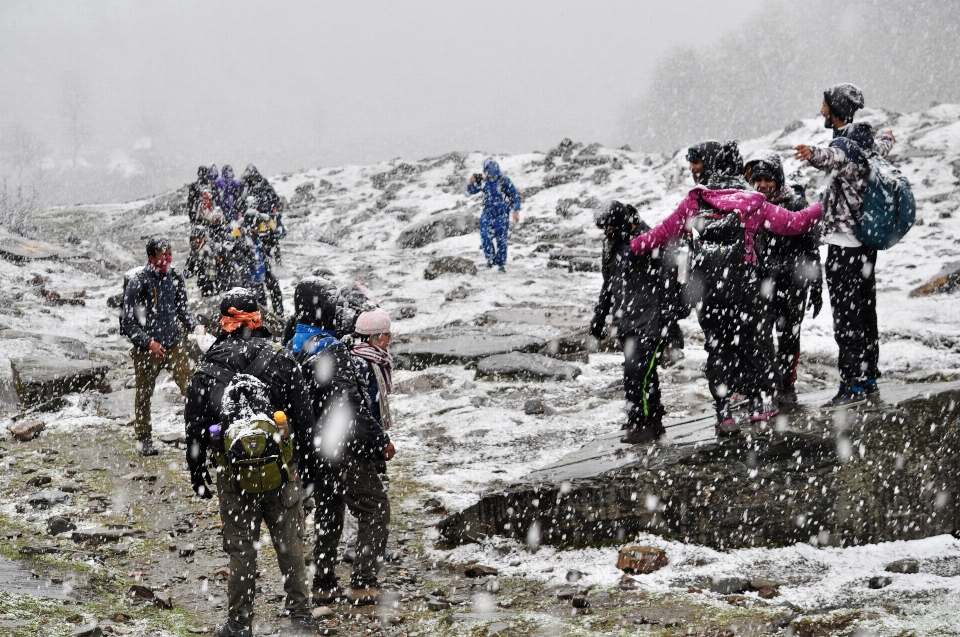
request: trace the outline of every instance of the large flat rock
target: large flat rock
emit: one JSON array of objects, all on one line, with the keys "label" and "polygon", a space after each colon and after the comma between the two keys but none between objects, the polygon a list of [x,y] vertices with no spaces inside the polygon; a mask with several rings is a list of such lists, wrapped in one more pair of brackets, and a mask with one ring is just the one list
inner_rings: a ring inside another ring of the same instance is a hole
[{"label": "large flat rock", "polygon": [[56,397],[69,393],[81,391],[100,385],[109,370],[109,364],[87,360],[75,360],[42,356],[11,358],[14,387],[23,407],[30,407]]},{"label": "large flat rock", "polygon": [[539,354],[511,352],[491,356],[481,359],[477,363],[476,377],[494,379],[508,378],[512,379],[541,381],[550,380],[572,380],[580,375],[581,371],[579,367]]},{"label": "large flat rock", "polygon": [[515,334],[499,335],[466,334],[439,339],[398,345],[391,350],[398,367],[406,369],[422,369],[432,365],[449,364],[462,364],[486,357],[509,352],[529,352],[536,351],[545,345],[546,339],[531,336]]},{"label": "large flat rock", "polygon": [[623,539],[642,531],[721,548],[813,542],[846,545],[921,538],[960,530],[960,414],[960,382],[934,384],[883,385],[882,401],[853,410],[828,411],[817,408],[832,392],[804,396],[800,409],[769,424],[746,426],[741,436],[719,440],[713,434],[714,419],[710,414],[668,422],[666,442],[652,447],[630,447],[619,443],[620,431],[596,440],[558,462],[538,470],[508,488],[488,493],[476,504],[443,520],[438,528],[448,543],[471,542],[494,534],[523,540],[535,524],[539,529],[541,542],[567,547]]},{"label": "large flat rock", "polygon": [[591,316],[569,308],[503,308],[489,311],[480,316],[483,323],[515,323],[535,325],[547,325],[559,328],[579,329],[589,325]]},{"label": "large flat rock", "polygon": [[79,339],[57,335],[28,332],[13,330],[0,330],[0,340],[29,340],[49,346],[51,350],[61,350],[69,356],[85,358],[89,355],[87,347],[85,343]]},{"label": "large flat rock", "polygon": [[437,216],[404,229],[400,234],[397,240],[398,246],[405,248],[417,248],[449,237],[460,236],[479,231],[479,218],[476,212],[461,211]]},{"label": "large flat rock", "polygon": [[16,261],[51,259],[61,259],[74,258],[79,256],[78,252],[59,246],[41,241],[29,239],[15,235],[3,234],[0,238],[0,256]]}]

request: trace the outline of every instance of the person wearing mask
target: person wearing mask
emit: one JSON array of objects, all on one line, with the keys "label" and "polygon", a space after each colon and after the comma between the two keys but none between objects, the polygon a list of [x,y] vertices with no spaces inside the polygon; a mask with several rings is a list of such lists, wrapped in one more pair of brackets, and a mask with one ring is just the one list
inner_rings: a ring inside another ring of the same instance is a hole
[{"label": "person wearing mask", "polygon": [[140,456],[155,456],[158,452],[152,442],[151,412],[152,399],[157,377],[162,369],[169,370],[181,393],[185,394],[192,374],[181,325],[198,334],[207,333],[189,308],[184,278],[172,265],[172,250],[170,240],[160,237],[152,237],[146,243],[147,265],[134,272],[125,287],[121,318],[121,329],[133,345],[131,352],[135,375],[135,396],[134,433]]},{"label": "person wearing mask", "polygon": [[736,141],[722,143],[719,151],[705,162],[706,180],[689,192],[673,214],[656,227],[634,238],[629,245],[636,256],[649,254],[684,236],[688,241],[692,256],[692,267],[689,285],[704,336],[707,355],[706,376],[715,402],[718,436],[739,433],[739,425],[732,414],[731,396],[736,393],[749,399],[751,421],[764,421],[776,415],[779,409],[771,403],[779,383],[771,356],[773,349],[766,332],[758,328],[763,320],[760,273],[754,241],[759,229],[778,235],[794,235],[809,232],[821,218],[822,208],[819,203],[795,213],[767,202],[761,193],[748,191],[749,186],[743,179],[743,164]]},{"label": "person wearing mask", "polygon": [[[817,232],[812,231],[799,236],[782,236],[760,233],[763,245],[759,250],[764,279],[773,285],[767,317],[777,339],[776,362],[781,380],[778,397],[780,407],[796,405],[798,401],[795,387],[797,368],[800,356],[800,329],[808,299],[813,308],[813,318],[822,310],[822,277]],[[782,161],[774,150],[760,150],[745,162],[745,179],[770,202],[791,211],[800,211],[808,205],[804,190],[799,184],[786,182]]]},{"label": "person wearing mask", "polygon": [[619,442],[627,444],[643,444],[658,441],[666,432],[662,422],[663,413],[658,372],[659,360],[667,340],[669,320],[665,320],[663,291],[669,275],[659,259],[648,254],[634,255],[630,248],[631,240],[649,229],[633,206],[610,200],[594,212],[595,223],[605,234],[602,265],[603,283],[590,330],[593,337],[599,340],[607,337],[606,316],[612,315],[612,327],[621,344],[624,356],[623,376],[627,407],[627,433]]},{"label": "person wearing mask", "polygon": [[[256,299],[248,289],[236,288],[227,292],[220,304],[220,335],[201,360],[189,388],[184,412],[187,447],[186,457],[194,492],[204,500],[212,497],[208,458],[215,459],[223,546],[231,560],[227,582],[228,620],[213,633],[218,637],[246,637],[251,635],[257,579],[257,560],[261,523],[266,523],[282,575],[286,594],[285,608],[290,613],[292,634],[314,634],[318,623],[311,617],[310,593],[303,552],[302,485],[311,490],[318,476],[313,445],[315,424],[308,389],[300,368],[290,351],[274,349],[269,332],[263,327]],[[249,493],[237,488],[224,444],[231,426],[241,426],[242,401],[229,394],[238,386],[233,382],[243,373],[263,382],[264,392],[257,404],[259,413],[283,412],[293,443],[293,459],[288,478],[277,488],[258,493]]]},{"label": "person wearing mask", "polygon": [[872,127],[866,122],[854,123],[855,113],[865,105],[862,91],[853,84],[843,83],[831,87],[824,92],[821,110],[826,128],[833,130],[833,139],[827,148],[800,145],[795,148],[796,157],[827,173],[828,181],[822,197],[824,208],[823,241],[828,247],[825,270],[833,317],[835,338],[839,350],[838,363],[841,380],[837,394],[824,407],[842,407],[865,402],[868,396],[878,394],[879,362],[879,335],[877,323],[875,273],[877,250],[861,244],[854,234],[860,215],[869,169],[864,157],[864,153],[876,153],[885,157],[896,142],[893,132],[888,130],[875,139]]},{"label": "person wearing mask", "polygon": [[514,223],[518,223],[522,200],[521,196],[509,178],[502,174],[498,163],[492,159],[484,161],[483,174],[475,174],[471,176],[467,189],[468,194],[473,195],[483,192],[483,208],[480,219],[481,246],[489,269],[497,265],[499,272],[504,272],[507,261],[507,248],[511,210]]},{"label": "person wearing mask", "polygon": [[[378,574],[386,552],[390,518],[390,504],[385,487],[378,474],[378,464],[393,457],[395,450],[388,434],[370,412],[364,393],[365,389],[346,345],[337,338],[344,303],[335,284],[318,277],[303,279],[296,287],[294,297],[296,328],[287,347],[295,354],[307,379],[318,430],[320,467],[315,492],[315,529],[313,599],[317,604],[326,604],[342,598],[355,605],[375,604],[380,596]],[[335,570],[338,546],[343,530],[345,508],[349,508],[358,523],[356,555],[348,589],[345,593],[340,589]]]}]

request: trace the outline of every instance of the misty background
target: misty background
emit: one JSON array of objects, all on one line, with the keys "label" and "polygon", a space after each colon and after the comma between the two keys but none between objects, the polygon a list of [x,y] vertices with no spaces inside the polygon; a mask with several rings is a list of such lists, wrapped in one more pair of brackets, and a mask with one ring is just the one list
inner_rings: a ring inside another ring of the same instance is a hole
[{"label": "misty background", "polygon": [[198,164],[233,164],[238,173],[250,162],[266,174],[323,166],[429,156],[456,150],[510,153],[547,150],[565,137],[617,147],[628,144],[635,150],[670,152],[704,138],[737,138],[757,135],[818,112],[824,87],[851,80],[865,90],[867,105],[903,111],[926,108],[933,102],[960,101],[958,78],[960,3],[950,0],[923,0],[910,4],[888,0],[785,0],[781,2],[695,0],[612,2],[535,1],[513,2],[268,2],[213,0],[182,2],[163,0],[75,2],[8,0],[0,6],[0,176],[4,182],[1,205],[18,197],[46,204],[121,201],[156,194],[192,181]]}]

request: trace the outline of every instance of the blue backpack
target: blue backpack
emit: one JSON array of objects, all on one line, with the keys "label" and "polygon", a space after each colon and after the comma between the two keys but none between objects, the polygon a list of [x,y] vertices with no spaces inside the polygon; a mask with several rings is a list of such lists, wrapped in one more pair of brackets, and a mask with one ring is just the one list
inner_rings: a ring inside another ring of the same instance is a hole
[{"label": "blue backpack", "polygon": [[872,150],[866,151],[861,150],[861,157],[869,169],[867,181],[857,226],[854,230],[854,235],[863,245],[880,250],[888,249],[900,241],[910,229],[915,221],[916,205],[910,184],[903,174],[878,153]]}]

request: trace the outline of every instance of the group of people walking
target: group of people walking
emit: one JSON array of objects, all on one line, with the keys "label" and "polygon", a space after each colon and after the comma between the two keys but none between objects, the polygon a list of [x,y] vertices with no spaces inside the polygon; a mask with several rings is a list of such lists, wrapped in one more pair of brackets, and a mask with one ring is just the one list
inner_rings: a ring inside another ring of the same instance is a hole
[{"label": "group of people walking", "polygon": [[191,225],[191,247],[184,272],[187,277],[196,277],[201,297],[211,301],[201,314],[201,319],[216,321],[216,302],[226,291],[240,285],[251,290],[265,307],[268,295],[275,315],[281,319],[284,315],[283,295],[273,266],[281,263],[280,241],[286,234],[282,217],[282,201],[268,181],[253,165],[247,166],[240,180],[235,179],[232,167],[226,164],[218,173],[216,166],[199,166],[196,181],[189,185],[186,209]]},{"label": "group of people walking", "polygon": [[[629,414],[623,443],[638,444],[655,441],[664,434],[658,372],[661,355],[675,329],[675,322],[694,308],[703,334],[707,360],[705,372],[717,411],[716,434],[729,436],[741,431],[733,409],[737,397],[747,402],[750,421],[767,421],[798,400],[794,386],[800,351],[800,327],[807,304],[818,314],[822,306],[822,283],[819,244],[827,244],[826,277],[839,353],[840,387],[826,407],[835,408],[858,404],[879,391],[878,344],[875,277],[877,250],[861,243],[853,232],[860,220],[868,170],[864,158],[868,152],[886,156],[895,140],[891,131],[875,137],[870,124],[852,121],[864,102],[861,90],[850,84],[839,84],[825,91],[821,113],[834,138],[827,148],[796,146],[795,157],[828,174],[822,201],[808,206],[803,188],[785,179],[782,161],[774,150],[761,151],[744,162],[736,142],[705,141],[689,148],[686,158],[696,184],[671,215],[653,229],[644,224],[634,206],[615,201],[603,205],[594,218],[605,234],[603,286],[591,328],[594,337],[604,338],[608,313],[625,352],[624,379]],[[688,246],[689,272],[679,303],[676,293],[678,268],[672,247],[684,243]]]},{"label": "group of people walking", "polygon": [[[215,469],[224,547],[230,558],[228,586],[229,619],[214,632],[217,637],[251,636],[261,522],[267,524],[283,577],[292,633],[314,634],[317,625],[311,614],[311,603],[324,604],[340,599],[356,605],[375,603],[379,598],[378,573],[386,553],[391,507],[382,478],[395,450],[388,433],[392,420],[387,396],[392,390],[392,360],[388,351],[392,324],[373,296],[357,284],[339,289],[325,278],[303,278],[294,291],[294,313],[276,338],[264,324],[261,298],[248,287],[235,287],[220,296],[218,333],[191,373],[182,326],[204,336],[206,331],[188,306],[183,276],[173,267],[170,241],[152,237],[146,244],[148,262],[126,285],[121,325],[132,343],[137,389],[135,427],[140,455],[156,455],[150,427],[150,399],[159,370],[169,368],[187,401],[184,412],[188,463],[193,490],[201,498],[212,498],[214,486],[210,468]],[[358,528],[350,587],[341,590],[335,570],[346,508],[357,518]],[[314,533],[312,560],[304,560],[306,502],[313,511]]]}]

